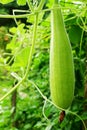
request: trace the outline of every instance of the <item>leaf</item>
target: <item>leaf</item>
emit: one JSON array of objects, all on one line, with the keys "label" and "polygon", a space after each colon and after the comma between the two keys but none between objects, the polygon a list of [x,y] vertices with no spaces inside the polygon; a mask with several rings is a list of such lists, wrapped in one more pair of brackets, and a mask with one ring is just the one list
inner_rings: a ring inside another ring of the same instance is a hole
[{"label": "leaf", "polygon": [[25,26],[25,24],[24,23],[20,23],[22,24],[18,25],[18,27],[13,27],[9,29],[10,33],[14,34],[20,32],[22,32]]},{"label": "leaf", "polygon": [[20,5],[24,6],[22,5],[26,5],[26,0],[17,0],[17,3],[20,7]]},{"label": "leaf", "polygon": [[15,0],[0,0],[0,3],[5,4],[7,4]]},{"label": "leaf", "polygon": [[12,70],[16,71],[15,70],[17,71],[18,70],[22,67],[25,68],[27,66],[28,58],[30,50],[30,47],[25,47],[27,48],[24,48],[15,56],[14,63],[12,66]]},{"label": "leaf", "polygon": [[71,13],[67,15],[65,19],[65,23],[67,26],[71,25],[69,26],[73,25],[77,25],[77,19],[76,14],[72,13]]},{"label": "leaf", "polygon": [[46,128],[46,130],[51,130],[52,126],[53,126],[53,124],[49,124]]},{"label": "leaf", "polygon": [[[85,112],[81,115],[79,116],[83,119],[82,120],[87,120],[87,112]],[[81,119],[77,117],[76,116],[75,122],[80,121]]]},{"label": "leaf", "polygon": [[82,33],[82,29],[78,26],[75,25],[71,26],[71,27],[69,31],[69,36],[71,43],[76,44],[78,44],[80,42]]}]

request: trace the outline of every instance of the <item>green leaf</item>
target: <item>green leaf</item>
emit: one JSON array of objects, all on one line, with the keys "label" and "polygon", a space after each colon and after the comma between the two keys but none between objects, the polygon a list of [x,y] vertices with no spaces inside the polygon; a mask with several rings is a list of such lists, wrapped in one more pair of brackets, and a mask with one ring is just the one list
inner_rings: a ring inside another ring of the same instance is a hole
[{"label": "green leaf", "polygon": [[15,0],[0,0],[0,3],[5,4],[7,4]]},{"label": "green leaf", "polygon": [[65,18],[65,23],[67,26],[76,25],[77,25],[77,20],[78,16],[77,18],[75,13],[72,13],[68,14]]},{"label": "green leaf", "polygon": [[46,130],[51,130],[53,125],[54,124],[49,124],[46,128]]},{"label": "green leaf", "polygon": [[73,25],[73,27],[72,25],[69,31],[69,36],[71,43],[76,44],[78,44],[80,42],[82,33],[82,29],[78,26],[74,25],[76,26]]},{"label": "green leaf", "polygon": [[17,0],[17,4],[20,5],[26,5],[26,0]]},{"label": "green leaf", "polygon": [[30,50],[30,47],[26,47],[22,49],[15,57],[14,64],[12,66],[12,70],[16,71],[20,69],[21,67],[24,68],[27,66],[28,58]]},{"label": "green leaf", "polygon": [[[87,120],[87,112],[85,112],[81,115],[80,116],[82,119],[83,120]],[[82,120],[80,118],[79,120],[78,116],[75,120],[75,122]]]}]

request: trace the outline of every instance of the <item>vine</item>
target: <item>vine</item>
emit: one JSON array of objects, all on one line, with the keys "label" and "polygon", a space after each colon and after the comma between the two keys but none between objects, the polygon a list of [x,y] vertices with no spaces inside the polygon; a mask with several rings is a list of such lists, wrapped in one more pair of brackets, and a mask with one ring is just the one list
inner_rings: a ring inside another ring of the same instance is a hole
[{"label": "vine", "polygon": [[[38,23],[38,17],[40,16],[38,16],[40,12],[44,11],[44,12],[52,10],[52,8],[50,9],[41,10],[44,4],[44,0],[41,0],[40,4],[39,5],[36,10],[34,10],[29,0],[27,0],[27,2],[31,10],[31,12],[30,10],[27,14],[17,15],[12,14],[14,15],[0,15],[0,18],[15,18],[13,19],[18,18],[25,18],[29,16],[34,15],[34,24],[33,29],[32,44],[30,49],[30,53],[28,57],[28,63],[25,74],[24,74],[23,78],[18,78],[20,79],[18,83],[7,93],[1,98],[0,97],[0,102],[6,98],[8,96],[15,90],[25,81],[26,81],[27,77],[28,77],[31,63],[34,50],[36,38],[36,35]],[[85,130],[87,130],[87,129],[84,122],[81,117],[77,114],[69,110],[63,109],[57,106],[45,96],[44,95],[40,90],[37,85],[33,82],[29,80],[28,81],[29,83],[34,85],[34,86],[43,98],[45,101],[45,103],[43,109],[43,114],[45,118],[49,121],[49,119],[45,116],[44,111],[46,103],[47,102],[48,102],[56,107],[57,109],[68,112],[74,115],[79,118],[82,122],[84,126]],[[80,51],[81,51],[82,42],[82,38],[81,36]],[[55,4],[57,1],[59,0],[55,0]],[[76,18],[74,17],[70,19]],[[83,34],[82,35],[83,37]]]}]

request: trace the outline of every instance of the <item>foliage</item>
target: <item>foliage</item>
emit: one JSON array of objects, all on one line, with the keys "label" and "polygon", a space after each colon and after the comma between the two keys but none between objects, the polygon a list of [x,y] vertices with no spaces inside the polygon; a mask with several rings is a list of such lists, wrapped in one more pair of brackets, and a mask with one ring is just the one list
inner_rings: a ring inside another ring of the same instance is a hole
[{"label": "foliage", "polygon": [[[33,85],[29,84],[26,79],[26,81],[17,89],[16,112],[14,118],[12,118],[12,114],[14,110],[14,109],[11,105],[11,98],[12,96],[10,95],[0,103],[0,129],[7,130],[45,130],[74,130],[72,129],[80,130],[82,127],[82,123],[80,119],[79,121],[79,118],[72,114],[67,112],[65,117],[62,123],[61,124],[58,120],[60,114],[60,110],[56,109],[53,105],[47,102],[46,103],[38,91]],[[33,31],[32,16],[30,16],[27,20],[29,24],[23,23],[18,23],[18,26],[14,26],[9,28],[5,27],[0,27],[0,86],[1,84],[0,91],[1,91],[0,96],[1,97],[10,90],[17,80],[20,80],[21,77],[23,77],[26,70],[27,61],[29,53],[30,53],[32,36]],[[67,2],[63,1],[60,1],[61,7],[63,7],[62,9],[66,27],[71,43],[74,57],[76,85],[75,90],[75,97],[71,106],[68,110],[75,112],[81,116],[83,120],[87,119],[87,112],[84,111],[84,102],[87,102],[84,98],[84,84],[86,76],[85,74],[86,72],[85,64],[86,54],[87,34],[87,30],[86,23],[87,25],[86,16],[86,10],[85,5],[84,7],[82,3],[79,7],[79,4],[75,4],[69,3],[73,1],[69,0]],[[47,13],[41,13],[39,16],[39,23],[37,29],[37,34],[34,55],[33,53],[32,61],[29,73],[28,80],[30,80],[34,82],[45,96],[49,99],[50,99],[49,83],[49,53],[50,31],[50,17],[49,12],[45,12]],[[16,2],[20,5],[24,5],[25,4],[25,0],[23,1],[20,0]],[[46,8],[50,8],[52,4],[52,1],[47,3]],[[3,1],[1,2],[6,4],[7,3],[12,1]],[[11,126],[14,121],[16,122],[16,126]],[[46,117],[44,117],[44,113],[45,115]],[[47,116],[48,120],[46,119]]]}]

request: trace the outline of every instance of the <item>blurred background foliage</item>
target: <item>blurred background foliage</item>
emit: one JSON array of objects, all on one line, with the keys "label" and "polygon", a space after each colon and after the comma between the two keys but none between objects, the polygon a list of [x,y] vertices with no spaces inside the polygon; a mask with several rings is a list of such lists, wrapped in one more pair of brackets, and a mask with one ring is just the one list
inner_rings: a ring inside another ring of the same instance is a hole
[{"label": "blurred background foliage", "polygon": [[[82,122],[75,116],[67,112],[65,118],[61,124],[58,119],[60,114],[60,110],[56,109],[52,104],[48,103],[44,106],[45,101],[37,90],[34,86],[25,81],[20,87],[0,103],[0,130],[82,130],[83,128]],[[32,37],[33,27],[33,16],[23,19],[16,19],[16,24],[14,19],[8,19],[0,18],[0,93],[0,98],[13,87],[17,82],[17,74],[19,77],[23,77],[26,69],[27,61],[30,50]],[[87,120],[87,113],[86,109],[85,104],[87,104],[87,94],[85,94],[86,90],[87,76],[87,14],[86,1],[82,2],[83,1],[65,0],[61,0],[60,3],[62,10],[64,18],[65,26],[71,42],[74,59],[75,71],[75,96],[72,104],[69,109],[74,112],[80,115],[83,120]],[[43,12],[39,14],[39,23],[37,29],[37,35],[35,49],[30,70],[28,79],[34,82],[45,96],[50,100],[49,81],[49,62],[50,28],[50,11],[48,11],[43,13]],[[27,5],[26,0],[0,0],[0,14],[13,14],[13,10],[16,10],[16,14],[23,14],[22,10],[29,10],[28,3]],[[51,8],[53,0],[47,0],[44,5],[43,9]],[[40,0],[36,1],[31,0],[34,6],[38,2],[39,4]],[[47,121],[46,116],[48,119]]]}]

